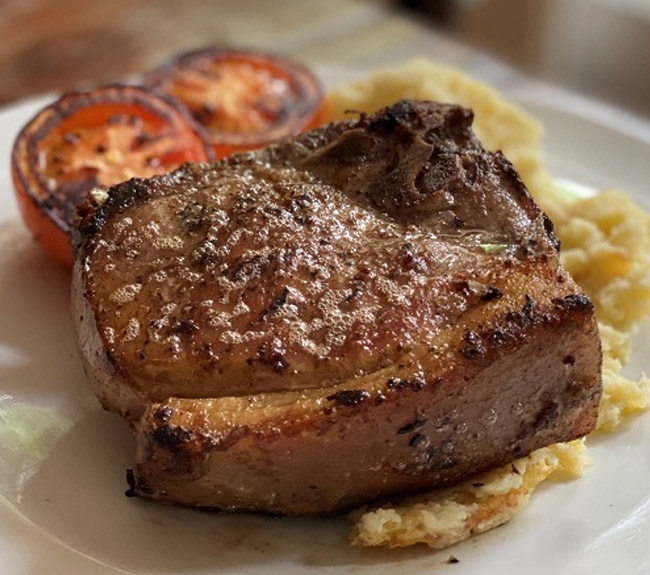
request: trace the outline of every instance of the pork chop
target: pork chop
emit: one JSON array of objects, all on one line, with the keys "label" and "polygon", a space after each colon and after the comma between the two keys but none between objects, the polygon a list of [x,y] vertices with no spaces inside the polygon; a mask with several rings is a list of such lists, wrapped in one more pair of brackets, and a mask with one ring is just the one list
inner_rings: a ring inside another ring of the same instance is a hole
[{"label": "pork chop", "polygon": [[293,514],[327,514],[396,494],[449,484],[514,459],[540,447],[584,435],[594,428],[601,389],[599,340],[592,304],[561,266],[551,223],[537,206],[509,162],[499,153],[486,152],[471,131],[472,112],[456,106],[403,100],[376,113],[314,130],[257,152],[235,155],[211,165],[186,165],[165,176],[127,181],[86,203],[75,237],[73,305],[82,359],[102,405],[129,420],[139,444],[133,480],[135,492],[149,498],[202,506]]}]

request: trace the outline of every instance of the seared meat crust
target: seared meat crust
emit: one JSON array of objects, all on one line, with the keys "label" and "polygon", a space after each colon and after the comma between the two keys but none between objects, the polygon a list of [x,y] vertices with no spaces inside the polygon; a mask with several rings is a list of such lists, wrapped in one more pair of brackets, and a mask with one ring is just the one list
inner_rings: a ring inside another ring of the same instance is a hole
[{"label": "seared meat crust", "polygon": [[138,440],[135,491],[148,497],[204,506],[295,514],[328,514],[392,494],[446,484],[521,456],[541,446],[587,434],[595,424],[600,393],[600,351],[593,306],[559,265],[558,244],[550,225],[505,157],[484,151],[471,131],[472,112],[455,106],[405,100],[372,115],[318,129],[258,152],[234,156],[212,165],[187,165],[169,175],[119,184],[99,206],[89,206],[77,232],[73,302],[83,360],[103,405],[130,420]]}]

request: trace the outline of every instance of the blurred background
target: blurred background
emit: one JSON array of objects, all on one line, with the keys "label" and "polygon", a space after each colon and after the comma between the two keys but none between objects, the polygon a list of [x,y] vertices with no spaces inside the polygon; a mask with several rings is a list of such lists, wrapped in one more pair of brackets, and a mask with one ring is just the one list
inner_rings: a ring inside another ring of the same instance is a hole
[{"label": "blurred background", "polygon": [[425,56],[461,68],[497,85],[507,80],[510,67],[526,75],[581,92],[650,118],[650,0],[183,0],[113,0],[104,3],[85,0],[0,0],[0,105],[43,92],[87,87],[116,80],[157,65],[174,53],[208,44],[237,45],[287,53],[313,65],[362,70],[399,62],[414,56]]}]

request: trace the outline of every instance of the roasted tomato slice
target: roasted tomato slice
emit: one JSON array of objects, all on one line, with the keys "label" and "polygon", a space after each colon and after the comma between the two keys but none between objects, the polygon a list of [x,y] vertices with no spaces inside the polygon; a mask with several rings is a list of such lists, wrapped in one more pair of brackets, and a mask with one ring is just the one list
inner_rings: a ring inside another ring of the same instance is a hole
[{"label": "roasted tomato slice", "polygon": [[194,117],[204,128],[217,156],[221,157],[231,153],[260,147],[288,135],[294,135],[317,124],[323,101],[323,92],[320,82],[308,69],[286,58],[250,52],[211,48],[180,55],[169,63],[145,76],[146,84],[175,97],[188,107]]},{"label": "roasted tomato slice", "polygon": [[12,176],[19,206],[25,222],[35,237],[51,255],[67,267],[71,267],[72,257],[68,236],[78,203],[95,187],[107,187],[135,176],[146,177],[166,172],[185,162],[209,161],[213,159],[212,150],[205,140],[201,129],[182,106],[168,98],[142,87],[116,85],[100,88],[87,93],[70,92],[38,113],[23,129],[15,141],[12,156]]}]

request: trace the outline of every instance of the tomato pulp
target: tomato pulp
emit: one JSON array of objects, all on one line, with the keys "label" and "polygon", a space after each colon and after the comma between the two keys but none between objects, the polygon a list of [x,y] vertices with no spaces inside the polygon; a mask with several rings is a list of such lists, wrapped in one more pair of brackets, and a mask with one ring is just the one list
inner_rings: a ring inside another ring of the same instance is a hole
[{"label": "tomato pulp", "polygon": [[185,162],[209,161],[213,159],[212,149],[206,144],[202,130],[184,109],[172,100],[143,87],[114,85],[101,88],[86,93],[70,92],[40,111],[23,129],[15,141],[12,156],[12,176],[19,207],[25,222],[36,239],[52,256],[68,268],[72,266],[72,255],[69,243],[69,232],[75,218],[77,206],[95,187],[105,188],[133,177],[147,177],[166,172]]}]

